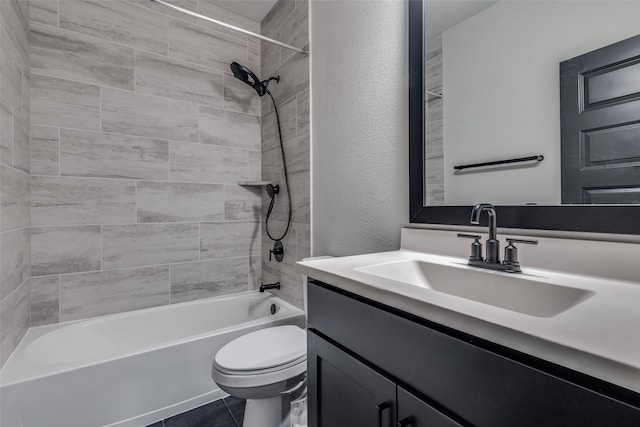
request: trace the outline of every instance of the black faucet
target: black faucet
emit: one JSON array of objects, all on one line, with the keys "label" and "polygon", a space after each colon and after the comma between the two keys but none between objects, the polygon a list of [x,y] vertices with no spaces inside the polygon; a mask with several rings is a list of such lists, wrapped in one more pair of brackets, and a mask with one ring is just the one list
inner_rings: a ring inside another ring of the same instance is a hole
[{"label": "black faucet", "polygon": [[474,206],[471,215],[470,223],[475,225],[479,224],[480,215],[483,211],[487,211],[489,216],[489,237],[486,242],[487,250],[486,260],[482,256],[482,245],[479,240],[482,237],[478,235],[462,234],[458,234],[458,237],[469,238],[475,239],[471,247],[471,255],[468,261],[468,265],[483,268],[513,273],[518,273],[522,271],[517,256],[517,249],[512,243],[538,244],[537,240],[527,240],[507,238],[509,244],[505,249],[505,260],[501,262],[499,258],[499,251],[500,243],[497,237],[497,217],[494,205],[486,203],[481,203]]},{"label": "black faucet", "polygon": [[271,284],[261,284],[259,290],[259,292],[264,292],[265,290],[278,289],[278,290],[281,289],[281,285],[279,281]]},{"label": "black faucet", "polygon": [[472,211],[470,220],[471,224],[478,225],[480,220],[480,215],[483,211],[487,211],[489,216],[489,238],[486,242],[487,249],[486,252],[486,258],[485,262],[490,263],[499,263],[499,248],[500,244],[496,237],[497,235],[497,217],[494,205],[486,203],[481,203],[476,205],[475,205]]}]

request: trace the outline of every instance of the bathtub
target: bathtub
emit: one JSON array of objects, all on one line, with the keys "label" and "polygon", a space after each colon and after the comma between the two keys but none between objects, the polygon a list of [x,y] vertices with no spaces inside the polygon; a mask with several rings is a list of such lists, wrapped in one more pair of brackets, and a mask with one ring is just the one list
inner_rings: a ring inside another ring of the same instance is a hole
[{"label": "bathtub", "polygon": [[251,291],[237,294],[46,326],[31,328],[0,372],[0,427],[55,427],[144,426],[227,396],[213,381],[210,374],[215,353],[230,340],[257,329],[284,324],[305,325],[304,312],[267,292]]}]

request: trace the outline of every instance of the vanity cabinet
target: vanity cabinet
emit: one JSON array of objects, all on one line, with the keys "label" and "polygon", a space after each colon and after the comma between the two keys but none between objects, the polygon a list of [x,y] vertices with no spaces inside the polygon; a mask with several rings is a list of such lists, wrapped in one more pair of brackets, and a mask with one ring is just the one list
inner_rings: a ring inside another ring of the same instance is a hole
[{"label": "vanity cabinet", "polygon": [[308,366],[309,372],[314,372],[314,385],[311,389],[310,396],[316,402],[312,425],[362,427],[376,426],[431,427],[459,427],[460,425],[401,387],[380,373],[310,331],[308,335],[310,354]]},{"label": "vanity cabinet", "polygon": [[309,318],[308,351],[309,427],[388,427],[393,426],[432,427],[475,426],[500,427],[640,426],[640,400],[638,394],[576,372],[433,323],[310,278],[308,289]]}]

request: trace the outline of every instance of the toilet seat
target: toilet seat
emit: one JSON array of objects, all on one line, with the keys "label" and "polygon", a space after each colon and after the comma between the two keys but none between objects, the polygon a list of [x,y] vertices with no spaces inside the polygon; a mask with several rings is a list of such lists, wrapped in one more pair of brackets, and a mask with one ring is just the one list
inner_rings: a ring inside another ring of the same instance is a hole
[{"label": "toilet seat", "polygon": [[299,327],[291,325],[285,325],[258,330],[240,337],[226,344],[215,356],[214,365],[217,370],[229,374],[257,374],[271,372],[293,366],[306,360],[306,332]]},{"label": "toilet seat", "polygon": [[212,374],[214,381],[224,390],[235,396],[243,398],[263,398],[278,395],[296,387],[306,376],[306,332],[297,326],[288,325],[262,329],[248,334],[231,341],[218,351],[214,359]]}]

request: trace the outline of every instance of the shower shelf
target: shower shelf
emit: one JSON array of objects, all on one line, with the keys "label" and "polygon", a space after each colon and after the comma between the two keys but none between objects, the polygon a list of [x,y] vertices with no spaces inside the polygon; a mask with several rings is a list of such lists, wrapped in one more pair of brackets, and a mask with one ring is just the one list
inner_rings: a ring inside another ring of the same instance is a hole
[{"label": "shower shelf", "polygon": [[273,183],[270,181],[238,181],[238,185],[243,186],[260,187],[268,185]]}]

